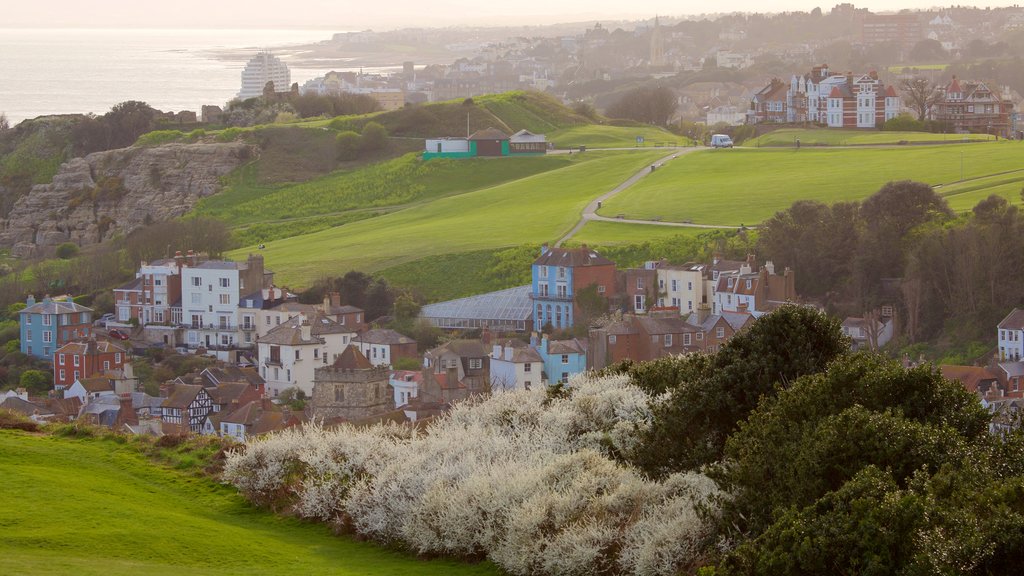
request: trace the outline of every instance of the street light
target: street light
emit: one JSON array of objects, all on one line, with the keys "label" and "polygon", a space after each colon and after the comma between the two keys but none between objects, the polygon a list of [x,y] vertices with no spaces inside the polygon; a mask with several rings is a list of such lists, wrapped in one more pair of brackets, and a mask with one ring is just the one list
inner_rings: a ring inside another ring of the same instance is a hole
[{"label": "street light", "polygon": [[964,154],[962,150],[960,154],[961,158],[960,166],[961,168],[961,177],[960,181],[962,182],[964,179]]}]

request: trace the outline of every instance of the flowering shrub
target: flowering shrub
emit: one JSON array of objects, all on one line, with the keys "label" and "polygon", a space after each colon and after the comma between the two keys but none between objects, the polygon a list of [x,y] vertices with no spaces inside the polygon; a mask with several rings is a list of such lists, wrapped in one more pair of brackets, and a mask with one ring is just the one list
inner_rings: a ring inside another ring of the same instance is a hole
[{"label": "flowering shrub", "polygon": [[256,503],[289,506],[300,516],[327,521],[383,543],[394,543],[420,553],[491,559],[511,574],[673,574],[698,562],[711,525],[698,511],[717,512],[712,502],[717,490],[713,482],[702,474],[678,474],[654,483],[612,458],[635,448],[639,432],[650,426],[652,398],[622,377],[577,377],[567,397],[548,399],[542,390],[510,392],[459,404],[423,432],[391,424],[368,428],[311,426],[258,439],[229,456],[224,476]]}]

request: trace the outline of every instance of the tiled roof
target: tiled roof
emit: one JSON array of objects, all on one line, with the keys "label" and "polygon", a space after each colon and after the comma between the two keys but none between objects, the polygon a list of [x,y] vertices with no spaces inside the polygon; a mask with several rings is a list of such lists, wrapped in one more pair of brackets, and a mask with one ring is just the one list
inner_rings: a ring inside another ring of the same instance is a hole
[{"label": "tiled roof", "polygon": [[390,329],[372,329],[357,337],[356,340],[360,342],[372,344],[391,345],[406,344],[415,343],[415,340]]},{"label": "tiled roof", "polygon": [[250,387],[249,383],[241,382],[227,382],[214,387],[209,388],[207,392],[211,397],[214,403],[219,404],[229,404],[243,395]]},{"label": "tiled roof", "polygon": [[254,368],[242,368],[232,365],[219,366],[209,367],[202,372],[202,377],[214,386],[226,383],[246,383],[255,386],[263,385],[265,381]]},{"label": "tiled roof", "polygon": [[172,393],[169,397],[164,400],[161,407],[184,409],[194,402],[196,398],[204,389],[202,385],[182,384],[176,384]]},{"label": "tiled roof", "polygon": [[31,416],[37,413],[41,415],[46,414],[51,414],[52,412],[46,408],[37,404],[29,402],[17,397],[9,397],[0,404],[0,408],[14,411],[24,415]]},{"label": "tiled roof", "polygon": [[488,356],[489,352],[480,340],[461,339],[450,341],[435,348],[427,352],[427,357],[436,358],[446,354],[452,354],[459,357],[467,357],[474,358]]},{"label": "tiled roof", "polygon": [[534,261],[534,265],[539,265],[569,267],[600,266],[607,265],[614,265],[614,263],[593,250],[585,247],[568,249],[564,248],[548,248],[546,252],[539,257]]},{"label": "tiled roof", "polygon": [[1015,308],[998,324],[998,329],[1015,330],[1020,330],[1024,329],[1024,310]]},{"label": "tiled roof", "polygon": [[108,391],[113,391],[114,388],[109,377],[103,375],[87,378],[78,380],[78,381],[88,393],[94,393]]},{"label": "tiled roof", "polygon": [[549,341],[548,346],[548,353],[560,355],[567,354],[586,354],[587,348],[587,342],[579,339],[572,339],[570,340],[559,340]]},{"label": "tiled roof", "polygon": [[364,370],[373,368],[373,366],[367,358],[354,346],[350,344],[339,356],[332,366],[339,369],[353,370],[357,369]]},{"label": "tiled roof", "polygon": [[992,373],[987,369],[983,367],[954,365],[940,365],[940,370],[943,376],[948,379],[960,382],[969,392],[977,392],[981,382],[987,380],[993,380],[997,379],[996,375]]},{"label": "tiled roof", "polygon": [[469,138],[469,140],[508,140],[509,136],[502,131],[491,127],[474,132]]},{"label": "tiled roof", "polygon": [[55,301],[52,300],[48,301],[44,300],[27,307],[19,312],[22,314],[58,314],[88,312],[92,312],[92,309],[80,305],[73,302]]},{"label": "tiled roof", "polygon": [[313,345],[321,344],[321,339],[314,334],[314,323],[310,320],[310,338],[304,338],[302,332],[302,326],[305,321],[304,316],[300,315],[290,319],[286,322],[273,328],[266,335],[259,337],[258,342],[262,344],[269,344],[290,346]]},{"label": "tiled roof", "polygon": [[80,341],[70,342],[57,349],[56,353],[73,354],[86,354],[109,353],[127,353],[126,349],[112,342],[105,340],[90,340],[86,341]]},{"label": "tiled roof", "polygon": [[141,291],[143,283],[143,278],[138,277],[114,289],[116,290],[135,291]]}]

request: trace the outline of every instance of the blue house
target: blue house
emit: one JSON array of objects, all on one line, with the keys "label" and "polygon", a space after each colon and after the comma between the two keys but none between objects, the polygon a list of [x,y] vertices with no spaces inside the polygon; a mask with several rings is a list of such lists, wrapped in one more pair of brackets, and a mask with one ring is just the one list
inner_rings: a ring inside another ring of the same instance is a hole
[{"label": "blue house", "polygon": [[552,383],[559,382],[566,383],[569,378],[586,370],[586,363],[587,341],[578,339],[564,340],[549,340],[547,335],[543,335],[538,342],[536,335],[531,338],[531,346],[541,357],[548,382]]},{"label": "blue house", "polygon": [[578,312],[575,302],[575,296],[579,290],[595,285],[598,295],[606,299],[614,296],[616,291],[615,264],[584,245],[580,249],[550,248],[546,244],[541,247],[541,253],[532,266],[532,277],[531,298],[533,302],[533,326],[539,330],[549,325],[554,329],[564,329],[572,327]]},{"label": "blue house", "polygon": [[26,301],[26,308],[19,312],[21,352],[29,356],[52,361],[54,351],[67,343],[92,336],[92,309],[77,304],[69,300],[52,299],[48,296],[42,301],[37,303],[31,294]]}]

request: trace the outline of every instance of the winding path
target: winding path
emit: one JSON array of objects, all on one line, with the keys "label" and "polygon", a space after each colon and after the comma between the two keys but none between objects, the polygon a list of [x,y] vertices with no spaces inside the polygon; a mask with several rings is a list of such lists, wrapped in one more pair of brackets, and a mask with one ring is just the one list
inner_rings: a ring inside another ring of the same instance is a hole
[{"label": "winding path", "polygon": [[638,172],[612,190],[601,195],[593,200],[585,207],[577,224],[554,244],[558,248],[578,233],[588,221],[601,221],[658,226],[667,226],[712,229],[735,229],[739,227],[675,222],[666,222],[647,220],[639,220],[607,217],[598,215],[597,210],[603,202],[617,195],[662,166],[667,162],[680,156],[705,148],[692,148],[674,149],[673,152],[661,158]]}]

